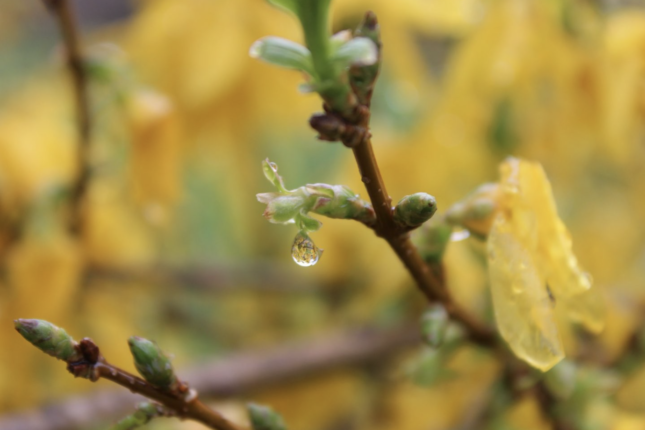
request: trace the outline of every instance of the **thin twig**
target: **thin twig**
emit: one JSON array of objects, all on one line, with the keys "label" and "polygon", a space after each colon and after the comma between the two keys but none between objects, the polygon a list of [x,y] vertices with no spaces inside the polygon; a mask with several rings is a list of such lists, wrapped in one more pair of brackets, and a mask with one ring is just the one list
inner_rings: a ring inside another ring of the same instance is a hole
[{"label": "thin twig", "polygon": [[[348,115],[331,109],[329,103],[324,105],[326,115],[314,115],[310,121],[311,126],[319,132],[321,139],[331,141],[340,140],[346,146],[352,149],[361,177],[369,196],[376,215],[376,224],[374,228],[377,235],[385,239],[412,276],[418,287],[429,301],[442,303],[451,317],[464,325],[471,340],[483,346],[496,347],[497,341],[494,332],[455,303],[445,285],[434,275],[410,240],[408,233],[410,229],[400,225],[395,221],[391,198],[388,193],[373,150],[369,128],[370,111],[368,104],[358,105],[356,97],[349,97],[347,103],[351,104],[343,112],[352,112]],[[374,13],[368,12],[365,19],[373,29],[378,25]]]},{"label": "thin twig", "polygon": [[83,200],[86,194],[90,177],[90,143],[92,128],[90,110],[88,80],[84,68],[84,64],[80,46],[78,27],[71,4],[70,0],[42,0],[56,19],[62,36],[66,61],[72,81],[74,91],[77,121],[78,146],[77,175],[72,188],[70,199],[71,204],[70,227],[72,233],[77,234],[81,228],[81,216]]},{"label": "thin twig", "polygon": [[239,426],[233,424],[216,411],[209,408],[198,399],[196,390],[190,389],[185,383],[179,383],[177,388],[171,389],[162,389],[107,362],[100,354],[98,346],[90,339],[85,338],[80,343],[78,348],[82,356],[81,360],[68,363],[68,370],[76,376],[81,376],[94,381],[104,378],[126,388],[131,392],[139,394],[156,401],[173,411],[180,417],[197,421],[215,430],[242,430]]},{"label": "thin twig", "polygon": [[[281,345],[268,350],[240,352],[214,362],[179,371],[201,397],[230,397],[246,394],[254,390],[278,385],[290,380],[307,377],[340,368],[355,366],[364,367],[373,363],[381,363],[403,350],[419,344],[420,336],[418,324],[412,323],[389,329],[367,327],[325,335],[314,339],[289,345]],[[0,430],[74,430],[83,429],[100,422],[109,420],[127,413],[141,398],[123,390],[104,389],[97,392],[80,396],[75,396],[51,405],[19,413],[6,415],[0,418]]]}]

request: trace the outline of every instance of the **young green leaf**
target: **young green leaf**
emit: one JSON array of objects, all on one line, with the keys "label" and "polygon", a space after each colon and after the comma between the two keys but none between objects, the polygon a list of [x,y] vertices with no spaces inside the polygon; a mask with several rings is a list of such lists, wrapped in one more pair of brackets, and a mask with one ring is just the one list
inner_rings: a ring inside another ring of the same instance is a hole
[{"label": "young green leaf", "polygon": [[295,42],[278,37],[269,36],[258,40],[250,48],[249,54],[252,58],[256,58],[271,64],[285,68],[299,70],[313,76],[314,74],[313,65],[310,52],[307,48]]}]

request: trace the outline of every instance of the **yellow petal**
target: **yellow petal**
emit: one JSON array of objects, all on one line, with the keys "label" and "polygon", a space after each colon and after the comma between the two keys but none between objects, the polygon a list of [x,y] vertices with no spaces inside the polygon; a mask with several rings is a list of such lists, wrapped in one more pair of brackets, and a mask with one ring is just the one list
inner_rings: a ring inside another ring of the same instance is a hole
[{"label": "yellow petal", "polygon": [[606,306],[602,295],[596,287],[592,289],[578,294],[565,301],[566,310],[568,315],[571,320],[584,326],[590,333],[598,334],[604,330],[606,318]]},{"label": "yellow petal", "polygon": [[589,278],[581,269],[573,252],[571,239],[568,231],[558,216],[551,186],[540,164],[514,158],[509,158],[502,164],[502,189],[506,191],[507,206],[512,213],[512,219],[516,235],[524,238],[534,256],[537,266],[558,299],[572,297],[590,289],[591,285]]},{"label": "yellow petal", "polygon": [[145,207],[166,206],[175,202],[179,193],[179,181],[181,160],[180,153],[180,132],[177,116],[171,103],[165,96],[149,91],[139,91],[132,94],[128,104],[129,122],[132,142],[132,182],[135,198]]},{"label": "yellow petal", "polygon": [[563,346],[556,325],[554,310],[544,282],[539,273],[529,252],[512,232],[512,227],[503,214],[499,214],[493,224],[487,244],[491,290],[498,329],[516,355],[538,369],[545,371],[551,368],[564,357]]}]

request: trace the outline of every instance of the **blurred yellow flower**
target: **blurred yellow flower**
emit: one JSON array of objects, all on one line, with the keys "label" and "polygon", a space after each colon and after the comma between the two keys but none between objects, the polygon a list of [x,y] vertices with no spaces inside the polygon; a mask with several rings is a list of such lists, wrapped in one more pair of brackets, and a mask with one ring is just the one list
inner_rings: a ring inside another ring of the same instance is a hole
[{"label": "blurred yellow flower", "polygon": [[489,234],[488,243],[489,276],[497,324],[500,332],[516,355],[543,371],[548,370],[564,357],[564,350],[560,332],[557,327],[555,305],[561,306],[570,319],[583,325],[592,332],[600,332],[604,324],[602,304],[596,290],[592,290],[590,278],[581,269],[572,251],[572,244],[568,231],[558,216],[550,185],[540,164],[509,157],[501,166],[499,207]]}]

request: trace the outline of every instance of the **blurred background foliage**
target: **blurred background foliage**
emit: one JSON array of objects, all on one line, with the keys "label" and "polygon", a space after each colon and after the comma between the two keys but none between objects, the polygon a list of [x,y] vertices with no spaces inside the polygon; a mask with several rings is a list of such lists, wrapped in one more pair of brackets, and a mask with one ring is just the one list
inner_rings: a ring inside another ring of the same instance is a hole
[{"label": "blurred background foliage", "polygon": [[[84,210],[85,228],[79,241],[65,231],[60,207],[75,172],[75,139],[72,93],[61,58],[57,28],[39,1],[1,0],[0,25],[0,412],[16,411],[100,387],[71,378],[61,366],[23,341],[13,330],[13,318],[47,318],[77,337],[91,336],[112,362],[133,371],[126,340],[131,334],[152,338],[173,354],[178,367],[209,360],[238,349],[266,346],[367,323],[386,326],[416,318],[424,303],[387,244],[357,223],[325,219],[325,227],[312,237],[326,252],[317,266],[305,269],[295,266],[289,255],[294,232],[267,224],[254,194],[269,191],[259,164],[266,156],[278,163],[289,187],[318,182],[346,184],[365,196],[352,156],[342,145],[317,142],[306,121],[320,106],[316,96],[297,93],[301,76],[249,59],[248,47],[267,33],[300,41],[297,23],[261,0],[217,0],[77,1],[92,78],[92,108],[94,123],[92,184]],[[375,149],[393,200],[420,190],[435,195],[441,212],[481,183],[498,180],[497,165],[510,154],[541,162],[551,180],[561,216],[572,234],[576,254],[606,299],[609,314],[605,331],[595,340],[576,341],[574,328],[564,337],[569,358],[583,357],[591,364],[580,372],[590,381],[567,406],[601,429],[633,429],[645,427],[645,405],[626,393],[617,408],[601,393],[577,409],[574,403],[600,385],[594,367],[615,363],[642,322],[645,278],[645,25],[645,3],[634,1],[538,0],[334,0],[333,29],[354,28],[367,9],[380,17],[384,44],[384,69],[376,89],[372,118]],[[293,429],[459,429],[473,406],[492,395],[500,369],[495,360],[472,348],[462,348],[449,361],[450,376],[428,388],[411,382],[399,364],[379,373],[348,369],[255,393],[250,398],[274,406]],[[446,257],[448,282],[459,302],[490,320],[491,313],[482,243],[471,239],[451,244]],[[545,429],[535,400],[505,401],[495,429]],[[206,283],[167,274],[206,268],[215,274]],[[637,371],[622,389],[643,394],[645,383]],[[197,424],[163,420],[149,428],[200,428]],[[234,416],[241,414],[243,404],[234,399],[220,407]],[[133,276],[100,276],[106,271],[122,271]],[[402,361],[418,356],[414,350]]]}]

